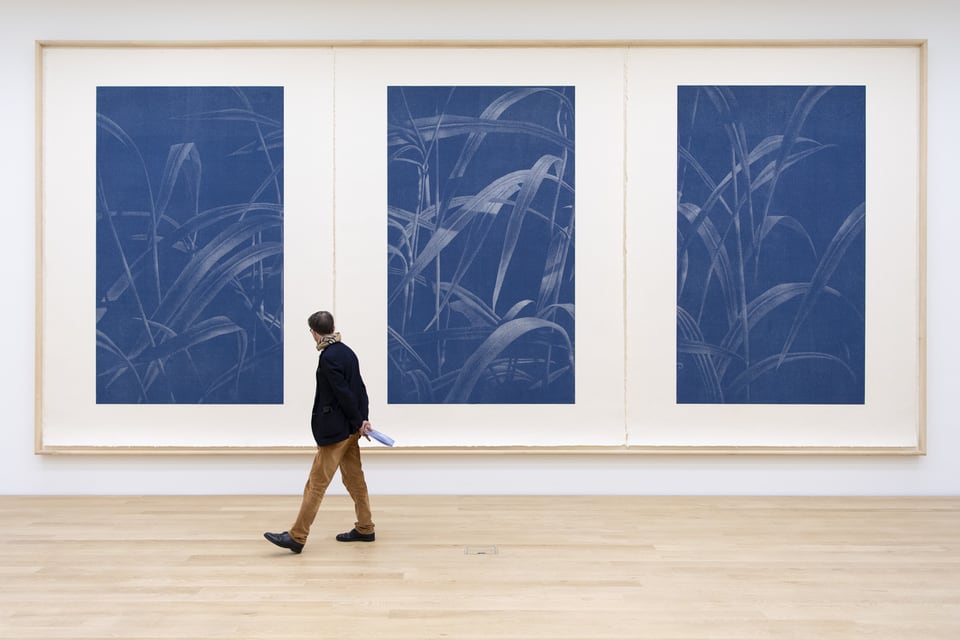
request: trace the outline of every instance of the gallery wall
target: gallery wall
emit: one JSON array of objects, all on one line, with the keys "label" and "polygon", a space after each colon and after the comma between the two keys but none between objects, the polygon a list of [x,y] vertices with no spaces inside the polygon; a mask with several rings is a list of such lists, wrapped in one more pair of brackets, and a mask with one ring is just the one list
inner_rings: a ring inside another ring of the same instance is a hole
[{"label": "gallery wall", "polygon": [[6,193],[7,247],[0,258],[9,283],[9,299],[2,322],[3,366],[4,446],[0,452],[0,494],[91,493],[298,493],[309,458],[305,455],[181,456],[34,456],[33,388],[35,315],[34,102],[35,40],[410,40],[519,39],[550,40],[877,39],[925,39],[929,41],[928,297],[927,304],[928,368],[927,456],[667,456],[556,454],[416,454],[378,450],[365,458],[371,485],[390,493],[832,494],[950,494],[960,492],[960,479],[954,471],[960,459],[960,441],[950,401],[958,380],[952,357],[960,350],[960,341],[953,336],[957,308],[950,277],[957,267],[950,233],[959,225],[952,211],[952,176],[958,167],[951,151],[960,140],[954,116],[960,103],[960,93],[953,83],[952,62],[959,53],[960,11],[949,2],[847,2],[840,8],[824,1],[773,11],[768,3],[652,2],[488,2],[477,13],[458,9],[454,3],[412,2],[297,3],[299,2],[214,2],[172,3],[68,2],[0,3],[0,29],[6,100],[0,103],[6,151],[0,158]]}]

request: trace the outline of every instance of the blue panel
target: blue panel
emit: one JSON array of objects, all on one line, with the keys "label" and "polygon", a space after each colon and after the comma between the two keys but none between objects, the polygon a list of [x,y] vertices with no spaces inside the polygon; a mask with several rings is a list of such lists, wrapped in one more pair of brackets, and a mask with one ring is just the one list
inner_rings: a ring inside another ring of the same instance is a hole
[{"label": "blue panel", "polygon": [[865,88],[861,86],[682,86],[678,88],[677,403],[794,404],[862,404],[864,400],[865,317]]},{"label": "blue panel", "polygon": [[388,343],[389,347],[388,402],[401,404],[432,403],[571,403],[575,402],[574,331],[575,320],[574,237],[574,87],[425,87],[388,87]]},{"label": "blue panel", "polygon": [[199,404],[275,404],[283,401],[283,87],[97,87],[96,282],[97,334],[97,403]]}]

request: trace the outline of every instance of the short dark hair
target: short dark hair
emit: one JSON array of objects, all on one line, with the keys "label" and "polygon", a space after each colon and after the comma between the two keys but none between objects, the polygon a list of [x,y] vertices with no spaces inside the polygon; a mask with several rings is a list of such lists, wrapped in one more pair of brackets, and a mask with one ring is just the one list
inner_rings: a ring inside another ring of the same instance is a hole
[{"label": "short dark hair", "polygon": [[327,335],[333,333],[335,325],[334,323],[334,319],[331,313],[327,311],[317,311],[308,318],[308,324],[310,328],[318,334],[323,335]]}]

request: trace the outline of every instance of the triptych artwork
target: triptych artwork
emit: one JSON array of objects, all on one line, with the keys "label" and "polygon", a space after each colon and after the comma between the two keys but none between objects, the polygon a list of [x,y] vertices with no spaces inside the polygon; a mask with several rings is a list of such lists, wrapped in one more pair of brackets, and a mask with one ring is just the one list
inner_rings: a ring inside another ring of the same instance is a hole
[{"label": "triptych artwork", "polygon": [[[583,382],[610,375],[610,385],[623,385],[624,371],[578,368],[578,352],[603,350],[605,333],[626,332],[624,341],[673,341],[673,359],[631,363],[633,350],[615,356],[627,360],[626,406],[631,404],[630,373],[638,367],[659,380],[676,379],[664,406],[862,407],[870,402],[870,332],[877,315],[866,304],[876,276],[868,256],[877,202],[869,187],[869,82],[673,82],[671,121],[652,124],[630,110],[648,101],[663,101],[666,92],[635,86],[622,111],[627,146],[643,147],[645,128],[675,142],[670,149],[657,146],[658,190],[675,192],[674,207],[616,193],[622,208],[597,209],[593,173],[599,165],[622,166],[624,194],[652,173],[631,166],[623,143],[609,141],[601,155],[594,136],[605,134],[580,107],[600,108],[588,82],[514,82],[477,72],[461,82],[387,82],[375,89],[382,106],[372,106],[377,143],[353,151],[372,167],[378,211],[366,214],[369,251],[376,260],[382,337],[365,348],[384,349],[384,370],[373,374],[387,407],[473,407],[557,406],[584,404]],[[329,217],[337,199],[332,180],[329,204],[289,209],[288,148],[298,142],[297,88],[278,83],[134,84],[95,82],[95,108],[83,120],[95,135],[93,172],[74,214],[93,217],[95,278],[87,298],[95,329],[86,337],[94,406],[284,406],[291,321],[284,291],[311,286],[300,271],[287,269],[289,215]],[[632,336],[617,299],[636,297],[648,285],[672,289],[675,308],[647,307],[651,317],[673,316],[673,334]],[[631,253],[649,253],[650,244],[633,244],[648,223],[673,232],[659,233],[651,269],[631,269]],[[598,281],[586,264],[622,253],[620,281]],[[599,220],[623,219],[620,242],[601,244],[590,235]],[[343,222],[317,244],[336,247],[336,235],[355,228]],[[330,147],[295,152],[295,161],[332,152]],[[584,326],[583,305],[598,306],[605,307]],[[335,128],[326,145],[353,144]],[[354,213],[344,207],[335,214],[348,220]]]}]

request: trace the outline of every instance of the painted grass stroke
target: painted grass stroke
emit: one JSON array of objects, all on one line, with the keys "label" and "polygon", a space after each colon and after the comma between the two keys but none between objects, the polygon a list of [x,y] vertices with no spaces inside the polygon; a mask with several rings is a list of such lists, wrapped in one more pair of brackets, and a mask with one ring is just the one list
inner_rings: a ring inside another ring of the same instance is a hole
[{"label": "painted grass stroke", "polygon": [[388,88],[388,402],[399,404],[475,403],[480,404],[575,402],[574,91],[572,87],[522,87],[428,86]]}]

